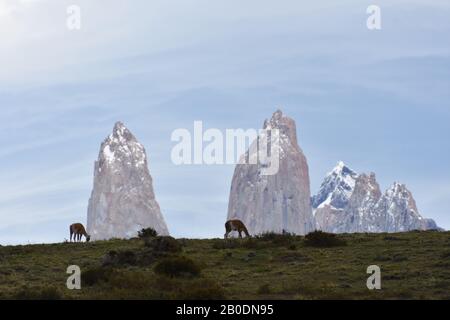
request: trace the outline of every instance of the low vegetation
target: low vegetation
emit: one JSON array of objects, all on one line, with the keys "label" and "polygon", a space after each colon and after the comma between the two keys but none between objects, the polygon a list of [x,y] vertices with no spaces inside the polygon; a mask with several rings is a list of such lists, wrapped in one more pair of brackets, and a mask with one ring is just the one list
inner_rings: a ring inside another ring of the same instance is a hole
[{"label": "low vegetation", "polygon": [[144,239],[153,238],[158,236],[158,234],[156,230],[152,228],[143,228],[145,229],[141,229],[138,233],[138,237],[142,239]]},{"label": "low vegetation", "polygon": [[168,236],[163,236],[165,237],[157,237],[150,239],[145,239],[144,243],[146,247],[148,247],[154,250],[155,252],[160,253],[178,253],[182,251],[182,246],[179,241],[178,241],[172,237]]},{"label": "low vegetation", "polygon": [[[396,234],[354,234],[334,235],[321,232],[316,232],[306,236],[267,234],[247,239],[177,239],[159,236],[147,230],[138,238],[127,240],[115,240],[84,243],[69,243],[17,246],[0,246],[0,299],[216,299],[450,299],[450,232],[415,232]],[[366,286],[368,265],[379,265],[382,273],[382,290],[369,291]],[[78,265],[81,270],[82,290],[70,290],[66,288],[67,268],[71,265]]]},{"label": "low vegetation", "polygon": [[334,234],[324,232],[320,231],[315,231],[313,232],[308,234],[305,238],[305,244],[306,246],[322,248],[328,248],[335,247],[344,246],[346,245],[346,241],[340,238],[339,238]]},{"label": "low vegetation", "polygon": [[172,277],[170,278],[177,277],[183,277],[181,276],[194,277],[199,276],[201,270],[200,266],[191,259],[184,257],[169,257],[171,258],[166,258],[157,263],[154,269],[154,273]]}]

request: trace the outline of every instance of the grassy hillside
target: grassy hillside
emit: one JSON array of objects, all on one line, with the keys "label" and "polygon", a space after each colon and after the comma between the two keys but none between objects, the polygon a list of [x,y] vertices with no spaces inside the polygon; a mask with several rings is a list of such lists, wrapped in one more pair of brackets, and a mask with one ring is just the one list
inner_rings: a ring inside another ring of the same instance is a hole
[{"label": "grassy hillside", "polygon": [[[450,232],[411,232],[400,234],[362,234],[340,235],[336,238],[347,243],[332,247],[319,247],[309,246],[304,237],[280,236],[269,235],[258,239],[228,240],[217,239],[199,240],[178,239],[174,242],[159,238],[103,241],[77,244],[69,243],[0,247],[0,299],[20,298],[57,299],[182,299],[186,298],[245,299],[410,299],[450,299]],[[369,265],[380,265],[382,273],[382,291],[369,291],[366,286],[367,275],[366,270]],[[66,270],[69,265],[79,265],[82,271],[82,289],[70,291],[66,287]]]}]

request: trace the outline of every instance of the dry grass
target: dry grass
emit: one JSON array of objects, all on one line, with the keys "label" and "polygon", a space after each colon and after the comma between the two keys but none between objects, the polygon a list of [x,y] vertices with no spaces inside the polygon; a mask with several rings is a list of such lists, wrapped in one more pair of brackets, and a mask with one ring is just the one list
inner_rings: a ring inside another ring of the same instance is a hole
[{"label": "dry grass", "polygon": [[[78,244],[64,243],[56,244],[0,247],[0,299],[204,299],[428,299],[450,299],[450,232],[412,232],[400,234],[359,234],[337,235],[338,240],[346,241],[346,246],[319,248],[307,246],[304,238],[287,235],[286,239],[268,235],[255,239],[244,239],[178,240],[182,246],[181,252],[155,253],[139,239],[102,241]],[[202,269],[201,274],[195,277],[169,277],[156,274],[154,268],[161,260],[180,256],[187,257]],[[68,265],[78,265],[87,276],[81,290],[70,291],[66,287]],[[103,259],[111,252],[126,252],[129,259],[134,253],[138,262],[144,254],[152,258],[145,263],[127,263],[102,266]],[[382,273],[382,291],[369,291],[366,287],[367,267],[374,264],[380,266]]]}]

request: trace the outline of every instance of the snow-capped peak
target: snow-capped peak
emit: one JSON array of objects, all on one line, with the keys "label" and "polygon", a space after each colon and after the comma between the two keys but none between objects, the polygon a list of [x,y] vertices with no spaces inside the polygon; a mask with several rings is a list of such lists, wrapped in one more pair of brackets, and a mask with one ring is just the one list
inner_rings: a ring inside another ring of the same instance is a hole
[{"label": "snow-capped peak", "polygon": [[119,136],[123,136],[128,129],[126,127],[122,122],[118,121],[119,122],[116,122],[114,127],[113,132],[117,134]]},{"label": "snow-capped peak", "polygon": [[115,123],[115,124],[112,132],[108,138],[111,141],[117,143],[124,143],[127,141],[132,140],[136,141],[135,137],[132,134],[128,129],[122,122],[119,121]]},{"label": "snow-capped peak", "polygon": [[382,194],[374,173],[364,174],[357,174],[346,166],[343,162],[339,162],[335,168],[328,174],[322,184],[319,193],[312,200],[316,221],[319,229],[334,233],[353,232],[400,232],[418,229],[420,230],[439,229],[433,220],[424,218],[420,215],[415,201],[412,194],[403,183],[395,182]]},{"label": "snow-capped peak", "polygon": [[122,122],[118,122],[114,125],[113,132],[104,140],[102,147],[102,154],[107,163],[111,164],[116,163],[123,165],[133,166],[138,167],[146,164],[146,157],[145,150],[142,144],[139,143],[135,137]]},{"label": "snow-capped peak", "polygon": [[327,174],[327,176],[344,176],[342,177],[348,176],[355,175],[357,174],[342,161],[339,161],[332,171]]},{"label": "snow-capped peak", "polygon": [[346,166],[344,162],[343,161],[339,161],[335,167],[329,174],[337,173],[335,174],[341,174],[344,169]]},{"label": "snow-capped peak", "polygon": [[312,202],[314,208],[322,207],[328,205],[338,209],[343,208],[347,205],[349,199],[353,192],[358,174],[351,169],[342,161],[340,161],[333,170],[329,172],[321,186],[317,195],[313,197]]},{"label": "snow-capped peak", "polygon": [[393,203],[398,203],[403,202],[405,206],[409,208],[412,212],[421,218],[419,213],[414,199],[411,192],[407,189],[406,185],[396,182],[385,192],[385,197],[388,202]]},{"label": "snow-capped peak", "polygon": [[405,184],[402,184],[398,182],[394,182],[390,188],[386,191],[385,196],[389,199],[395,199],[393,198],[402,199],[408,199],[412,196],[409,190],[407,189]]}]

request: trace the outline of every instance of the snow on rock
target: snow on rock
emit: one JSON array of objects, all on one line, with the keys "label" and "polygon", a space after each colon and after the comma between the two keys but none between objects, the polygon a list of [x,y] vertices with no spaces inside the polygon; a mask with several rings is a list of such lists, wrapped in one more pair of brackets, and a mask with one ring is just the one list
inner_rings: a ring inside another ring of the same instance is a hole
[{"label": "snow on rock", "polygon": [[335,168],[329,173],[323,182],[317,195],[312,198],[312,202],[313,208],[318,208],[322,206],[329,205],[335,208],[340,209],[344,208],[347,204],[355,186],[356,180],[358,176],[353,170],[346,166],[343,162],[339,162]]},{"label": "snow on rock", "polygon": [[326,177],[320,188],[319,192],[312,199],[313,208],[315,215],[317,228],[324,231],[335,233],[370,232],[399,232],[415,230],[439,229],[432,219],[425,219],[420,215],[411,192],[403,184],[395,183],[382,195],[374,173],[368,175],[364,174],[359,175],[349,168],[341,161]]},{"label": "snow on rock", "polygon": [[312,199],[312,204],[317,228],[329,232],[335,232],[336,226],[344,219],[343,210],[347,206],[354,189],[358,175],[341,161],[337,165],[326,177],[322,184],[318,193]]},{"label": "snow on rock", "polygon": [[87,228],[93,240],[100,240],[114,238],[128,238],[135,237],[140,229],[148,227],[154,228],[159,234],[168,235],[168,230],[158,203],[155,198],[152,179],[148,169],[147,158],[145,149],[123,123],[119,122],[114,125],[113,133],[107,137],[101,146],[98,159],[95,163],[94,178],[94,185],[88,208]]}]

